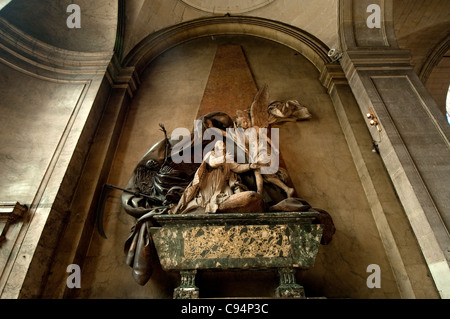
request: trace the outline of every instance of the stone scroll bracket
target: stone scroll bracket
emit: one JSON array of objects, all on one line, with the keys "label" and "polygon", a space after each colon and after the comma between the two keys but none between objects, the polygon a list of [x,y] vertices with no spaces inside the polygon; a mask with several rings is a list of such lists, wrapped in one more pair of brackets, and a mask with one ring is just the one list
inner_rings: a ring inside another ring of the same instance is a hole
[{"label": "stone scroll bracket", "polygon": [[1,232],[0,237],[0,245],[7,240],[7,234],[10,227],[13,224],[18,220],[22,218],[28,210],[27,206],[21,204],[17,202],[0,202],[0,228]]}]

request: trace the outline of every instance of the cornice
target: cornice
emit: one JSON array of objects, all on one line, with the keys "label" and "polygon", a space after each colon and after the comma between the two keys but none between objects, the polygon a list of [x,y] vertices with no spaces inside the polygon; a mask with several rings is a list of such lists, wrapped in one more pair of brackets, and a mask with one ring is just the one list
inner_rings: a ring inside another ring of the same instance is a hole
[{"label": "cornice", "polygon": [[140,85],[140,80],[138,75],[137,75],[135,67],[122,67],[120,63],[119,59],[115,53],[108,66],[107,71],[105,75],[110,84],[113,89],[125,89],[130,97],[132,98]]},{"label": "cornice", "polygon": [[348,82],[344,72],[340,64],[336,63],[331,63],[325,65],[320,75],[319,79],[322,84],[327,90],[329,94],[333,91],[336,85],[348,85]]},{"label": "cornice", "polygon": [[81,52],[62,49],[48,44],[38,40],[20,30],[8,22],[4,19],[0,17],[0,61],[9,66],[23,73],[52,81],[64,82],[83,81],[91,80],[94,75],[104,74],[114,52]]},{"label": "cornice", "polygon": [[374,70],[380,71],[381,70],[387,71],[398,70],[412,70],[410,50],[392,49],[388,48],[366,49],[361,48],[344,52],[341,62],[342,67],[348,79],[351,79],[353,75],[357,70],[361,71],[363,70],[367,71]]}]

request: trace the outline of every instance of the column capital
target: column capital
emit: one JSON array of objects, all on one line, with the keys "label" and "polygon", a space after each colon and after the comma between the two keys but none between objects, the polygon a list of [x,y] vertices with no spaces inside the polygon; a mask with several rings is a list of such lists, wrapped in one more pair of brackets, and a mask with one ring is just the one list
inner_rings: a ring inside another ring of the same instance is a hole
[{"label": "column capital", "polygon": [[340,64],[336,63],[328,63],[330,64],[325,64],[321,72],[319,79],[322,85],[327,89],[329,94],[334,89],[335,85],[349,85],[345,74]]}]

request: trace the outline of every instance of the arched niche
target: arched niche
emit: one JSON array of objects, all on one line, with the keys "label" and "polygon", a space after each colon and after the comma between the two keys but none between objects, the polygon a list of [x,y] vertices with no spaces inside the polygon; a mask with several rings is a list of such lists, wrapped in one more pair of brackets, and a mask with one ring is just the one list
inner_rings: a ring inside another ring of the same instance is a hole
[{"label": "arched niche", "polygon": [[295,50],[306,57],[320,72],[326,63],[332,62],[328,55],[329,48],[322,42],[311,34],[299,29],[279,22],[261,18],[234,16],[217,17],[203,18],[179,24],[159,31],[147,37],[138,44],[124,59],[122,63],[123,67],[134,67],[139,75],[152,60],[167,50],[177,45],[200,37],[220,35],[246,35],[258,37],[274,41]]},{"label": "arched niche", "polygon": [[450,54],[450,36],[448,36],[437,45],[429,55],[423,66],[419,75],[422,81],[427,89],[435,100],[439,108],[444,115],[449,111],[446,108],[446,101],[448,93],[448,88],[450,84],[449,76]]},{"label": "arched niche", "polygon": [[[330,211],[335,221],[338,230],[331,246],[323,247],[317,261],[317,266],[306,275],[299,274],[310,296],[357,297],[399,295],[391,272],[384,272],[384,291],[359,291],[360,279],[366,275],[366,267],[374,256],[384,269],[389,269],[389,264],[360,179],[332,101],[323,83],[340,72],[338,63],[325,77],[322,71],[329,65],[328,48],[312,35],[287,25],[262,19],[242,17],[217,17],[197,20],[171,27],[150,36],[137,45],[122,62],[122,74],[128,75],[128,86],[133,92],[107,182],[114,185],[125,185],[137,162],[153,144],[162,138],[157,123],[165,123],[169,132],[176,127],[191,128],[208,76],[217,42],[232,42],[243,47],[258,86],[267,81],[274,98],[299,98],[310,107],[314,120],[302,123],[291,123],[283,127],[281,134],[283,156],[298,192],[314,206]],[[105,241],[94,234],[84,267],[87,282],[92,286],[80,292],[81,297],[117,298],[121,294],[136,297],[169,298],[178,278],[157,269],[149,283],[139,288],[131,276],[130,269],[124,262],[122,249],[113,248],[121,244],[134,221],[123,213],[119,196],[110,200],[105,210],[105,230],[111,239]],[[266,295],[277,282],[273,274],[214,274],[217,286],[209,273],[200,278],[199,284],[207,293],[206,297]],[[115,273],[103,273],[100,269],[113,269]],[[117,86],[125,95],[124,86]],[[247,284],[247,289],[243,289],[242,283]],[[338,263],[343,258],[346,263]]]}]

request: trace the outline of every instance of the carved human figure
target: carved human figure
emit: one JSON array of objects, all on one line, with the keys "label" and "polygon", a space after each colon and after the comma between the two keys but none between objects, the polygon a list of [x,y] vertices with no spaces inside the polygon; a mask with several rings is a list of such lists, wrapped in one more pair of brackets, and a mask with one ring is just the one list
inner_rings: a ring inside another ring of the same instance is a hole
[{"label": "carved human figure", "polygon": [[[259,146],[257,155],[255,158],[251,158],[250,161],[255,162],[261,165],[269,165],[271,159],[270,155],[272,143],[270,137],[260,131],[258,126],[251,126],[252,123],[247,111],[237,111],[236,123],[236,127],[246,130],[250,128],[254,129],[257,135],[257,141],[253,141]],[[262,195],[264,182],[271,183],[281,188],[286,194],[288,198],[294,196],[295,190],[287,185],[282,178],[287,176],[283,169],[279,168],[278,172],[274,174],[262,174],[260,168],[254,170],[256,184],[258,193]],[[250,142],[247,134],[244,135],[247,153],[248,151]],[[260,144],[260,139],[265,139],[266,142]]]},{"label": "carved human figure", "polygon": [[169,210],[168,214],[207,213],[232,213],[263,212],[265,209],[265,204],[261,195],[253,191],[246,190],[240,182],[238,174],[257,169],[261,166],[255,163],[247,164],[240,164],[235,162],[231,154],[227,154],[225,144],[220,140],[215,143],[214,149],[206,154],[202,163],[196,173],[192,182],[185,190],[181,198],[176,206],[175,205]]}]

